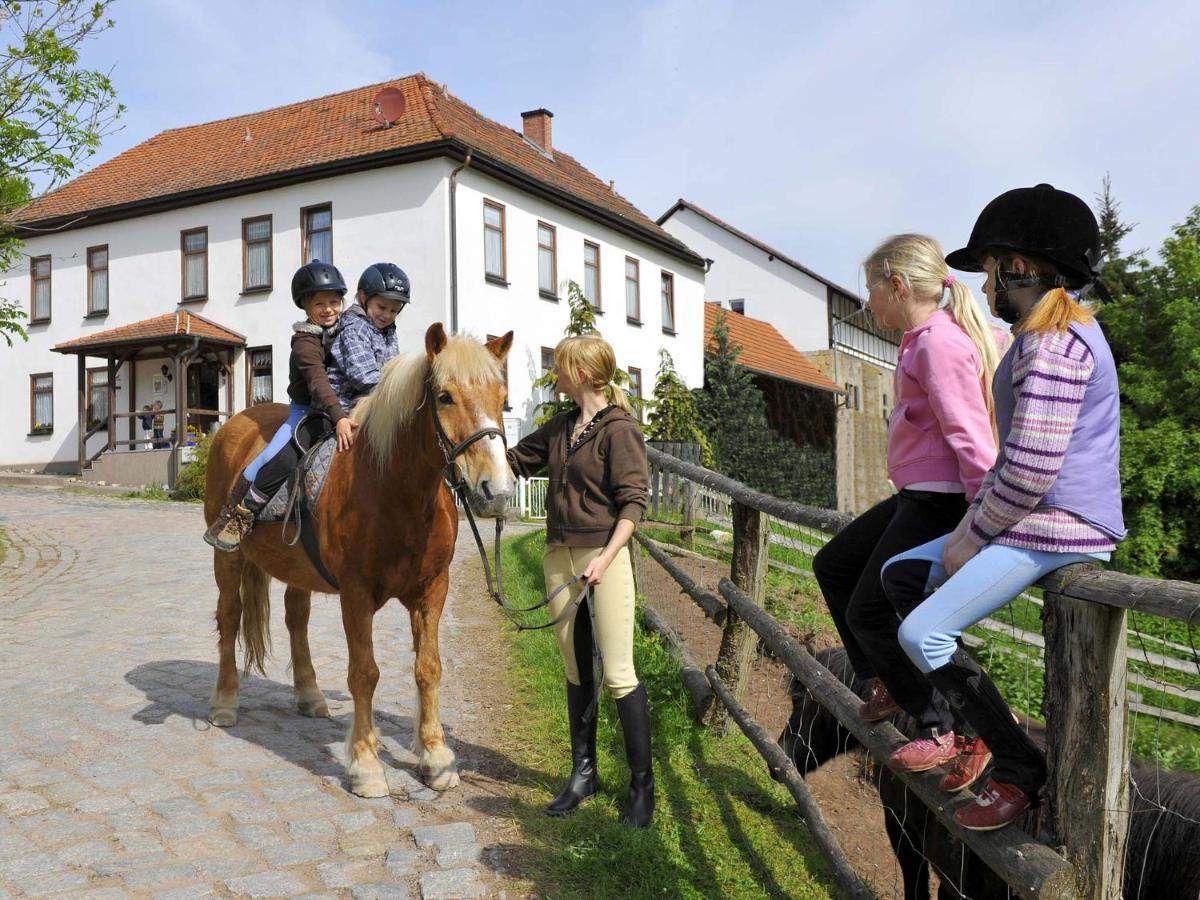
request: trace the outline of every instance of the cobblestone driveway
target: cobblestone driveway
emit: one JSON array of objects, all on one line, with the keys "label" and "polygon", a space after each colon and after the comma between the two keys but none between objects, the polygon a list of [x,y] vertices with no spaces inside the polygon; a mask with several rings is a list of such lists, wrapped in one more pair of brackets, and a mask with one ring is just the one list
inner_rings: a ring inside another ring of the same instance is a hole
[{"label": "cobblestone driveway", "polygon": [[[346,651],[336,597],[314,596],[310,636],[317,677],[329,700],[333,719],[309,720],[293,712],[281,585],[272,585],[272,623],[277,655],[268,667],[269,677],[243,680],[240,722],[229,731],[210,727],[204,717],[215,676],[215,591],[199,506],[99,497],[20,487],[0,487],[0,526],[8,535],[0,571],[0,897],[64,894],[88,898],[240,896],[469,897],[496,894],[500,881],[481,861],[481,841],[454,791],[441,798],[415,781],[411,744],[415,696],[408,616],[393,602],[376,617],[375,643],[381,670],[376,709],[393,796],[377,800],[357,799],[342,787],[341,747],[351,706],[345,687]],[[442,631],[446,678],[453,680],[458,656],[453,589]],[[449,730],[472,713],[458,691],[445,690],[442,713]],[[469,532],[460,535],[459,560],[468,550]]]}]

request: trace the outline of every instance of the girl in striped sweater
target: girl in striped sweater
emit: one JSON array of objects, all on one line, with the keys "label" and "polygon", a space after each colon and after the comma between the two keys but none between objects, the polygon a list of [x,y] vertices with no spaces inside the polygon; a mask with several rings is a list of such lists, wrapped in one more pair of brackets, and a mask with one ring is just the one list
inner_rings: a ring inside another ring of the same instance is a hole
[{"label": "girl in striped sweater", "polygon": [[1006,192],[981,212],[967,247],[947,257],[955,269],[987,272],[984,290],[995,314],[1014,325],[1014,341],[996,371],[992,389],[1000,441],[999,455],[966,515],[952,534],[890,559],[882,572],[883,589],[898,608],[916,608],[903,620],[898,637],[905,652],[987,743],[996,759],[992,776],[977,803],[957,811],[955,818],[965,829],[990,830],[1006,826],[1035,803],[1046,778],[1045,758],[1017,723],[989,677],[957,645],[964,630],[995,612],[1049,572],[1071,563],[1106,561],[1124,535],[1119,478],[1119,402],[1115,364],[1103,333],[1081,298],[1096,282],[1100,253],[1097,221],[1083,200],[1045,184]]}]

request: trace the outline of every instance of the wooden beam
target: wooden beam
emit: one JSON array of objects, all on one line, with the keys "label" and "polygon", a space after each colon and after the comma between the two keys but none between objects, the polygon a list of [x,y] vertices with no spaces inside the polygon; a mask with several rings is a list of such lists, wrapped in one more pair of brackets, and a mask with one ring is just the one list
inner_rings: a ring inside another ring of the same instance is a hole
[{"label": "wooden beam", "polygon": [[1046,646],[1044,715],[1051,726],[1046,731],[1049,776],[1045,792],[1055,844],[1064,846],[1067,859],[1075,866],[1080,896],[1089,900],[1118,900],[1122,895],[1122,876],[1130,812],[1129,781],[1128,703],[1125,685],[1127,654],[1126,611],[1046,592],[1043,617]]},{"label": "wooden beam", "polygon": [[107,366],[106,370],[107,378],[106,394],[107,400],[108,440],[106,449],[110,450],[114,449],[115,433],[115,423],[116,381],[117,366],[114,352],[110,351],[107,358]]},{"label": "wooden beam", "polygon": [[138,424],[135,419],[137,408],[136,396],[137,392],[137,355],[135,351],[127,357],[126,362],[128,369],[127,376],[129,381],[127,390],[128,412],[129,416],[127,420],[128,430],[128,437],[131,442],[135,440]]},{"label": "wooden beam", "polygon": [[[736,501],[733,508],[733,531],[734,541],[731,573],[733,581],[747,599],[761,610],[765,593],[765,580],[769,533],[766,514]],[[757,652],[758,642],[753,630],[733,611],[728,610],[716,666],[716,670],[725,684],[729,686],[735,698],[740,698],[744,693]],[[727,727],[727,712],[725,706],[714,706],[709,715],[709,723],[723,732]]]},{"label": "wooden beam", "polygon": [[812,836],[833,870],[834,878],[850,897],[859,900],[871,900],[875,895],[861,880],[848,861],[837,840],[825,821],[818,803],[812,796],[799,772],[783,750],[736,700],[727,686],[723,684],[714,667],[710,666],[705,670],[707,678],[718,698],[746,736],[766,761],[771,771],[791,793]]},{"label": "wooden beam", "polygon": [[[968,831],[959,827],[952,817],[956,810],[974,801],[970,795],[949,795],[939,788],[940,772],[913,773],[891,770],[913,794],[933,812],[954,838],[965,844],[1022,897],[1028,900],[1071,900],[1078,897],[1073,866],[1051,849],[1014,827],[988,832]],[[890,753],[909,741],[890,722],[866,723],[858,715],[863,702],[831,672],[818,662],[767,613],[755,604],[726,578],[720,583],[720,592],[730,605],[731,611],[742,617],[762,639],[768,648],[801,682],[813,698],[834,715],[845,729],[855,736],[882,766]]]},{"label": "wooden beam", "polygon": [[1166,581],[1139,577],[1088,566],[1069,566],[1058,570],[1039,582],[1042,587],[1059,595],[1117,608],[1126,609],[1186,622],[1190,624],[1200,623],[1200,584],[1178,581]]},{"label": "wooden beam", "polygon": [[86,430],[87,424],[86,355],[80,354],[77,358],[77,394],[78,434],[78,459],[79,473],[81,477],[88,462],[86,448],[87,434]]}]

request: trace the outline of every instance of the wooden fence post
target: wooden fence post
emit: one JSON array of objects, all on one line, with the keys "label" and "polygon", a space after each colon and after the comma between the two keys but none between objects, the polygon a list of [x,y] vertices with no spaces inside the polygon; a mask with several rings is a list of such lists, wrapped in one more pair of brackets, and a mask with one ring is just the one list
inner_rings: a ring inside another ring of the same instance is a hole
[{"label": "wooden fence post", "polygon": [[[769,531],[766,514],[739,502],[733,502],[733,554],[730,580],[759,606],[763,606],[767,565],[767,543]],[[737,700],[742,697],[757,650],[758,635],[737,615],[730,610],[725,623],[718,657],[715,667],[720,678]],[[712,705],[709,715],[709,723],[724,733],[728,726],[728,712],[721,703]]]},{"label": "wooden fence post", "polygon": [[[1075,869],[1080,897],[1086,900],[1118,900],[1122,894],[1122,874],[1130,812],[1129,795],[1128,701],[1126,691],[1127,640],[1126,611],[1045,591],[1043,613],[1046,674],[1044,715],[1051,727],[1047,728],[1047,759],[1049,774],[1046,792],[1054,844],[1064,846],[1066,857]],[[1089,571],[1081,565],[1065,577]]]},{"label": "wooden fence post", "polygon": [[650,518],[657,521],[659,513],[659,491],[661,483],[661,471],[656,464],[650,462],[649,473],[650,505]]},{"label": "wooden fence post", "polygon": [[686,479],[683,483],[683,526],[682,533],[687,549],[695,550],[695,520],[697,491],[693,482]]}]

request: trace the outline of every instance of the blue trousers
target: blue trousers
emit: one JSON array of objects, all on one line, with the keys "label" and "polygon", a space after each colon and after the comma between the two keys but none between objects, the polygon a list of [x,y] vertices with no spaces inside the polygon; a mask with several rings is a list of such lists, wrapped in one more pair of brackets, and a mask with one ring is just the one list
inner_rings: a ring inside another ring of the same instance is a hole
[{"label": "blue trousers", "polygon": [[1110,553],[1056,553],[1031,550],[989,543],[950,578],[941,562],[947,535],[896,555],[883,564],[884,573],[893,565],[908,560],[930,563],[924,593],[933,593],[905,618],[899,629],[899,641],[908,656],[922,672],[928,673],[948,663],[957,649],[957,641],[965,630],[995,612],[1047,574],[1069,564],[1110,559]]},{"label": "blue trousers", "polygon": [[289,405],[289,415],[268,444],[244,471],[242,475],[254,485],[242,503],[257,515],[270,499],[284,484],[299,461],[299,453],[291,440],[295,429],[302,417],[311,411],[309,407],[293,402]]}]

